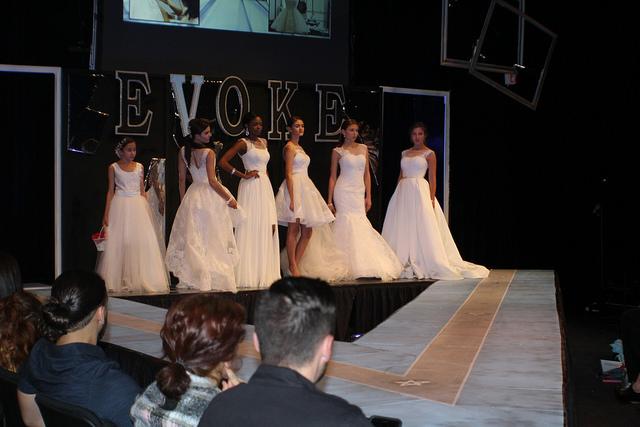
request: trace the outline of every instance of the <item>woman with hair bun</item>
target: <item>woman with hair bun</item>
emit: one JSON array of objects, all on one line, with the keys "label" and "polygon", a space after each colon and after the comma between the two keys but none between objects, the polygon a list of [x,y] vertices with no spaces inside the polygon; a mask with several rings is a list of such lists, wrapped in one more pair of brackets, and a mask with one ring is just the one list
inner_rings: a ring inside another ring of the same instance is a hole
[{"label": "woman with hair bun", "polygon": [[119,159],[108,167],[108,189],[102,226],[108,227],[106,246],[96,270],[106,282],[107,289],[111,292],[160,292],[169,290],[168,276],[164,262],[164,245],[160,245],[152,220],[152,214],[147,201],[144,189],[144,167],[139,163],[134,161],[137,150],[137,142],[131,138],[125,137],[117,144],[115,151]]},{"label": "woman with hair bun", "polygon": [[236,355],[237,347],[244,337],[245,309],[233,301],[202,294],[186,297],[173,304],[167,312],[164,324],[160,332],[165,356],[170,363],[157,373],[156,380],[137,399],[130,412],[136,426],[153,426],[164,425],[197,426],[203,413],[217,393],[240,383],[229,366]]},{"label": "woman with hair bun", "polygon": [[[197,289],[203,291],[216,290],[237,292],[234,268],[239,259],[237,247],[233,231],[232,214],[240,223],[245,215],[228,189],[219,182],[215,174],[216,154],[208,145],[212,134],[210,121],[196,117],[189,122],[191,135],[184,147],[180,149],[178,165],[180,204],[172,226],[166,257],[166,263],[169,270],[180,279],[178,289]],[[186,190],[186,175],[188,169],[193,179],[192,184]]]},{"label": "woman with hair bun", "polygon": [[107,315],[107,291],[104,281],[95,272],[69,271],[60,275],[53,283],[49,300],[42,308],[44,334],[48,339],[41,339],[36,343],[21,370],[18,387],[18,401],[25,426],[44,426],[35,398],[36,394],[47,396],[91,410],[99,417],[120,426],[130,426],[129,410],[140,388],[130,377],[120,370],[116,362],[109,360],[97,342],[106,325]]}]

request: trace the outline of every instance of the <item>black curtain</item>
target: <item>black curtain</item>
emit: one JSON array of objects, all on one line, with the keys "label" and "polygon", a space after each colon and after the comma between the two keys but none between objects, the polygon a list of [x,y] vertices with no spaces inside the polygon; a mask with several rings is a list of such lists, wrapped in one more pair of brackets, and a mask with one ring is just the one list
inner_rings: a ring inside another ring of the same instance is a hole
[{"label": "black curtain", "polygon": [[0,114],[3,133],[2,142],[2,166],[0,170],[0,197],[2,201],[0,211],[0,250],[13,255],[20,265],[23,282],[33,282],[50,283],[54,278],[54,83],[53,74],[16,73],[0,72]]}]

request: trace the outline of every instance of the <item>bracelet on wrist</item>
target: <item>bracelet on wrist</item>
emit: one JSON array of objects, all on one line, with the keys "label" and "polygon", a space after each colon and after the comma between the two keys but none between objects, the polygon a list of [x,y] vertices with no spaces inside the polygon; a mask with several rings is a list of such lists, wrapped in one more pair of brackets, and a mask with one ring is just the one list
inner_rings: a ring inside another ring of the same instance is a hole
[{"label": "bracelet on wrist", "polygon": [[231,175],[235,175],[236,169],[237,168],[233,168],[231,172]]}]

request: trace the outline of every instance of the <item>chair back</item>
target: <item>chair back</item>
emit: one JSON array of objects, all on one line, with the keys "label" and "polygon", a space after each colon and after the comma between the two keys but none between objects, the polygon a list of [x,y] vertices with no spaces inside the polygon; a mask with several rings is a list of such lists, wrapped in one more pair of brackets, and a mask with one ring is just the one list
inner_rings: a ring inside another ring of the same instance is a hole
[{"label": "chair back", "polygon": [[0,426],[4,421],[4,426],[9,427],[24,427],[21,416],[16,395],[17,391],[18,375],[0,367],[0,401],[2,405],[2,411],[3,417],[0,415]]},{"label": "chair back", "polygon": [[115,426],[109,421],[100,419],[95,413],[88,409],[54,399],[50,397],[36,394],[35,400],[40,410],[44,422],[47,427],[100,427]]}]

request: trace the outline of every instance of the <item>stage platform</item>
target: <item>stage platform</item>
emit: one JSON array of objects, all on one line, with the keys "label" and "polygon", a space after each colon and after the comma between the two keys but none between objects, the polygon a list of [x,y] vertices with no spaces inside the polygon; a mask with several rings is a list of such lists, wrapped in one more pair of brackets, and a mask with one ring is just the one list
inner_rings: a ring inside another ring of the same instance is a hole
[{"label": "stage platform", "polygon": [[[334,349],[334,357],[319,388],[343,397],[362,408],[365,413],[401,418],[404,426],[492,426],[500,425],[564,426],[565,418],[562,337],[556,302],[555,278],[553,271],[492,270],[490,276],[483,280],[441,281],[422,286],[426,289],[369,332],[353,342],[336,342]],[[165,309],[130,300],[110,298],[109,327],[102,346],[141,382],[149,382],[161,364],[161,342],[158,334],[165,315]],[[258,356],[251,345],[252,326],[247,326],[247,337],[238,350],[243,362],[239,376],[248,379],[259,364]],[[349,284],[354,294],[372,284]],[[362,304],[383,304],[378,300],[363,301]],[[394,285],[379,284],[374,286],[387,286],[391,295]],[[382,291],[376,291],[379,299]]]},{"label": "stage platform", "polygon": [[[337,309],[336,339],[340,341],[350,341],[372,329],[409,302],[430,286],[435,280],[406,280],[384,281],[377,279],[360,279],[353,281],[332,282],[331,286],[336,297]],[[147,294],[137,294],[126,293],[109,295],[115,297],[167,309],[175,301],[187,295],[202,292],[191,290],[174,290],[169,293]],[[219,297],[231,299],[243,305],[247,313],[247,323],[252,324],[255,304],[261,289],[245,289],[236,293],[215,291],[209,292]]]}]

